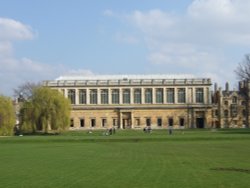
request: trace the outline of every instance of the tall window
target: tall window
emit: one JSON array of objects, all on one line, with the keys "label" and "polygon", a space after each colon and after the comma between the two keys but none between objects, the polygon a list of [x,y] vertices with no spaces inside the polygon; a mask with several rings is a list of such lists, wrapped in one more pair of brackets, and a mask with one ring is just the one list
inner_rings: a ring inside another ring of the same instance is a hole
[{"label": "tall window", "polygon": [[185,103],[186,101],[185,92],[185,88],[179,88],[178,91],[178,103]]},{"label": "tall window", "polygon": [[118,124],[118,119],[117,118],[113,118],[113,126],[117,126]]},{"label": "tall window", "polygon": [[90,104],[97,104],[97,90],[96,89],[92,89],[91,91],[90,89]]},{"label": "tall window", "polygon": [[70,119],[70,127],[74,127],[74,119]]},{"label": "tall window", "polygon": [[96,125],[96,119],[91,119],[91,127],[95,127]]},{"label": "tall window", "polygon": [[181,117],[179,120],[179,123],[181,127],[183,127],[185,122],[184,118]]},{"label": "tall window", "polygon": [[119,104],[119,89],[113,89],[112,92],[112,104]]},{"label": "tall window", "polygon": [[86,90],[84,89],[80,89],[79,92],[79,104],[86,104]]},{"label": "tall window", "polygon": [[104,89],[102,90],[101,91],[101,104],[108,104],[108,89]]},{"label": "tall window", "polygon": [[80,127],[84,127],[85,126],[85,122],[84,119],[80,119]]},{"label": "tall window", "polygon": [[146,118],[146,126],[151,126],[151,119],[150,118]]},{"label": "tall window", "polygon": [[145,103],[149,103],[147,104],[152,103],[152,89],[145,89]]},{"label": "tall window", "polygon": [[141,89],[135,89],[134,92],[134,103],[137,104],[141,104]]},{"label": "tall window", "polygon": [[162,126],[162,118],[157,118],[157,126]]},{"label": "tall window", "polygon": [[102,119],[102,127],[106,127],[107,125],[107,119]]},{"label": "tall window", "polygon": [[204,92],[203,88],[196,88],[196,103],[204,103]]},{"label": "tall window", "polygon": [[68,89],[68,97],[71,103],[71,104],[75,104],[75,90],[74,89],[70,89],[69,91]]},{"label": "tall window", "polygon": [[233,105],[234,104],[237,104],[237,97],[235,95],[232,100]]},{"label": "tall window", "polygon": [[173,126],[174,122],[172,117],[171,117],[169,118],[168,119],[168,124],[169,126]]},{"label": "tall window", "polygon": [[175,101],[174,92],[174,88],[168,88],[167,91],[167,103],[174,103]]},{"label": "tall window", "polygon": [[123,104],[130,104],[130,89],[124,89],[123,92]]},{"label": "tall window", "polygon": [[162,88],[158,88],[157,90],[156,88],[156,103],[163,103],[163,89]]}]

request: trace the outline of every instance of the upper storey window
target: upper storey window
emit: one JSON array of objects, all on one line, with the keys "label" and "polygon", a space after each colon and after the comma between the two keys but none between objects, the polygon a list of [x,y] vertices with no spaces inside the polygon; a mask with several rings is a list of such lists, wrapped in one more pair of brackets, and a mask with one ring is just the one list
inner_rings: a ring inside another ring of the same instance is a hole
[{"label": "upper storey window", "polygon": [[196,103],[204,103],[204,89],[202,88],[196,88]]},{"label": "upper storey window", "polygon": [[232,101],[233,104],[237,104],[237,97],[235,96],[233,96]]},{"label": "upper storey window", "polygon": [[92,89],[91,91],[90,89],[90,104],[97,104],[97,90],[96,89]]},{"label": "upper storey window", "polygon": [[163,103],[163,89],[162,88],[158,88],[157,90],[156,88],[156,103]]},{"label": "upper storey window", "polygon": [[185,92],[185,88],[179,88],[178,91],[178,103],[185,103],[186,101]]},{"label": "upper storey window", "polygon": [[101,91],[101,104],[108,104],[108,89],[104,89],[102,90]]},{"label": "upper storey window", "polygon": [[174,93],[174,88],[168,88],[167,91],[167,103],[174,103],[175,102],[174,98],[175,100]]},{"label": "upper storey window", "polygon": [[134,103],[137,104],[141,104],[141,89],[135,89],[134,92]]},{"label": "upper storey window", "polygon": [[80,89],[79,92],[79,104],[86,104],[86,90],[84,89]]},{"label": "upper storey window", "polygon": [[75,104],[75,90],[74,89],[70,89],[69,91],[68,89],[68,99],[70,100],[71,104]]},{"label": "upper storey window", "polygon": [[130,104],[130,89],[124,89],[123,92],[123,104]]},{"label": "upper storey window", "polygon": [[145,103],[149,103],[147,104],[152,103],[152,89],[148,88],[150,89],[145,89]]},{"label": "upper storey window", "polygon": [[113,89],[112,92],[112,104],[119,104],[119,89]]}]

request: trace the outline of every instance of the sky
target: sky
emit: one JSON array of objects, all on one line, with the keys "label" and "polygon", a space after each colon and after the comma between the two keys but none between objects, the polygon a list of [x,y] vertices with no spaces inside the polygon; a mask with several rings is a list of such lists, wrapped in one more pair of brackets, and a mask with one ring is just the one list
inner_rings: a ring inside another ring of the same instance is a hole
[{"label": "sky", "polygon": [[222,88],[226,81],[231,83],[230,89],[236,86],[237,78],[234,71],[240,62],[244,60],[244,55],[250,53],[250,0],[128,0],[124,1],[110,0],[0,0],[0,94],[12,96],[15,88],[27,82],[40,82],[44,80],[53,80],[62,75],[145,74],[190,74],[200,78],[211,78],[213,83],[217,82]]}]

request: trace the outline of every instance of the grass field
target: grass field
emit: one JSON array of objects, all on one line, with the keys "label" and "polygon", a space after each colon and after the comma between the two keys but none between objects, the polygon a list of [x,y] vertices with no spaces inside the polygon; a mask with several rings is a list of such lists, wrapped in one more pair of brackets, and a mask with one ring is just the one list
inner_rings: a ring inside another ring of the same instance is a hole
[{"label": "grass field", "polygon": [[250,187],[250,129],[231,129],[229,130],[196,130],[174,131],[174,135],[168,135],[166,131],[154,131],[150,134],[143,133],[142,131],[118,130],[116,134],[109,136],[103,136],[103,131],[96,131],[91,134],[87,134],[87,132],[67,132],[62,135],[52,136],[36,136],[8,137],[0,138],[0,187],[47,188],[73,187],[100,188],[102,187],[107,188],[114,187],[125,188],[144,187],[142,188],[175,187],[185,188],[188,187],[204,187],[228,188],[232,187],[239,188]]}]

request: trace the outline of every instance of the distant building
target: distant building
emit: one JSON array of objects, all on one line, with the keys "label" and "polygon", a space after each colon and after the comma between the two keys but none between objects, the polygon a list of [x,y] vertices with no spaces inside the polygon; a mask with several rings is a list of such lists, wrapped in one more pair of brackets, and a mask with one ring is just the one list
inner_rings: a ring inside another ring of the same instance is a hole
[{"label": "distant building", "polygon": [[70,129],[90,129],[97,128],[97,129],[114,127],[122,129],[128,129],[143,128],[147,126],[160,129],[169,127],[178,128],[210,128],[219,120],[211,116],[217,105],[212,104],[211,89],[212,84],[210,78],[195,78],[183,75],[184,76],[153,75],[104,75],[98,76],[81,77],[83,76],[61,77],[52,81],[44,81],[44,85],[62,92],[64,96],[70,100],[72,105]]},{"label": "distant building", "polygon": [[220,89],[222,88],[217,89],[217,84],[215,84],[214,93],[212,97],[213,98],[212,123],[212,127],[219,128],[241,128],[248,127],[249,125],[249,98],[250,94],[249,93],[250,83],[246,81],[241,81],[240,83],[239,81],[239,86],[238,90],[229,90],[229,83],[226,83],[225,88],[225,90]]}]

